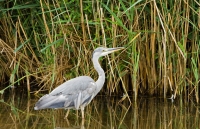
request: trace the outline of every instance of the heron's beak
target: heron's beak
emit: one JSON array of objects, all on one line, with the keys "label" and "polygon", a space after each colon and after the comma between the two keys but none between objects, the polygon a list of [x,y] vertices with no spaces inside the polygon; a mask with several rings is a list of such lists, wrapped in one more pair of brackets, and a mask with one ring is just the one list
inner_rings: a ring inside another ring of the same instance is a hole
[{"label": "heron's beak", "polygon": [[124,49],[124,47],[118,47],[114,48],[108,48],[105,50],[109,53],[107,54],[111,53]]},{"label": "heron's beak", "polygon": [[117,51],[124,49],[124,47],[118,47],[114,48],[109,48],[105,49],[103,53],[102,52],[102,56],[104,56]]}]

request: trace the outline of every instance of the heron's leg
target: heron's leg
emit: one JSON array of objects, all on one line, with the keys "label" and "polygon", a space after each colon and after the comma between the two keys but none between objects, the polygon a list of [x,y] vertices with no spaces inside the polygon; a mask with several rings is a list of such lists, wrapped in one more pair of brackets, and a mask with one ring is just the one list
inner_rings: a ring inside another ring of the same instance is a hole
[{"label": "heron's leg", "polygon": [[84,123],[85,119],[82,119],[81,124],[81,129],[86,129],[84,127]]},{"label": "heron's leg", "polygon": [[82,119],[84,119],[84,107],[81,106],[81,109]]},{"label": "heron's leg", "polygon": [[64,118],[64,119],[68,119],[67,118],[69,114],[70,109],[67,109],[67,112]]}]

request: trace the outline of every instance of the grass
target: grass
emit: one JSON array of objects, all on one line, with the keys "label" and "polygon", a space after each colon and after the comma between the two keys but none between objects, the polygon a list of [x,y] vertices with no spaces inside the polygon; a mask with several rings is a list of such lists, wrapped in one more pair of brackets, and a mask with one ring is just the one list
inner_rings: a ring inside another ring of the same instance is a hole
[{"label": "grass", "polygon": [[39,0],[30,2],[18,1],[14,1],[4,2],[1,7],[0,30],[0,62],[1,84],[5,86],[0,93],[11,86],[22,87],[27,88],[28,93],[38,93],[45,90],[50,91],[58,85],[65,81],[77,76],[84,75],[92,76],[96,81],[97,74],[92,66],[91,57],[92,53],[95,48],[100,46],[113,47],[126,47],[125,51],[112,54],[108,60],[103,58],[102,65],[106,72],[106,86],[102,89],[101,94],[121,96],[123,93],[127,96],[134,96],[136,101],[138,95],[161,96],[165,97],[173,95],[178,96],[195,97],[199,102],[199,82],[200,78],[199,61],[199,49],[200,45],[199,38],[200,18],[199,7],[200,3],[196,0],[192,2],[188,0],[182,1],[166,1],[160,0],[144,1],[140,0],[136,1],[126,1],[122,0],[116,1],[84,1],[72,0],[74,1],[57,0],[52,2]]}]

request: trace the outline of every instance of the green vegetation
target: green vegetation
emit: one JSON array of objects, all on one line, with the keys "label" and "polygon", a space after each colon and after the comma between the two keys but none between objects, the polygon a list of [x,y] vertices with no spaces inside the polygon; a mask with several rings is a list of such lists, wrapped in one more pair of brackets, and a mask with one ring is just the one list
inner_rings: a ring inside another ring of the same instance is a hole
[{"label": "green vegetation", "polygon": [[[151,96],[156,95],[164,97],[173,94],[180,96],[190,97],[195,96],[197,101],[199,101],[200,59],[200,35],[200,4],[197,0],[192,1],[188,0],[180,1],[176,1],[172,0],[168,1],[162,0],[156,1],[154,0],[150,1],[146,0],[130,1],[121,0],[117,1],[91,1],[65,0],[45,1],[47,0],[23,1],[6,0],[1,2],[0,11],[0,76],[1,84],[5,86],[1,93],[6,89],[14,85],[17,87],[26,86],[28,93],[33,92],[38,92],[42,90],[51,90],[58,85],[71,78],[82,75],[87,75],[91,76],[96,80],[97,74],[92,66],[91,57],[92,53],[95,48],[100,46],[113,47],[126,47],[126,50],[112,55],[108,64],[107,59],[102,62],[102,65],[106,71],[107,77],[106,84],[102,92],[104,94],[120,95],[124,93],[137,98],[138,95],[147,95]],[[33,87],[37,87],[37,91],[33,90]]]}]

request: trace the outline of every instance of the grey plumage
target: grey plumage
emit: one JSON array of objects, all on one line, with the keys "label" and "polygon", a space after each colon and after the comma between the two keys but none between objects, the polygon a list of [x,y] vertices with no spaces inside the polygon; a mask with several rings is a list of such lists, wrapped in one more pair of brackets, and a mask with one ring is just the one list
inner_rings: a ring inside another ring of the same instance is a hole
[{"label": "grey plumage", "polygon": [[50,93],[45,95],[39,99],[34,108],[36,110],[50,108],[55,108],[55,109],[59,108],[72,109],[77,109],[75,110],[81,109],[82,114],[82,118],[84,118],[84,107],[90,103],[91,101],[97,94],[101,89],[102,88],[105,81],[105,74],[98,61],[99,57],[104,56],[110,53],[123,49],[122,47],[114,48],[108,48],[100,47],[96,49],[95,49],[92,56],[92,59],[94,67],[98,73],[99,76],[97,81],[95,82],[91,77],[87,76],[80,76],[67,81],[56,88]]}]

